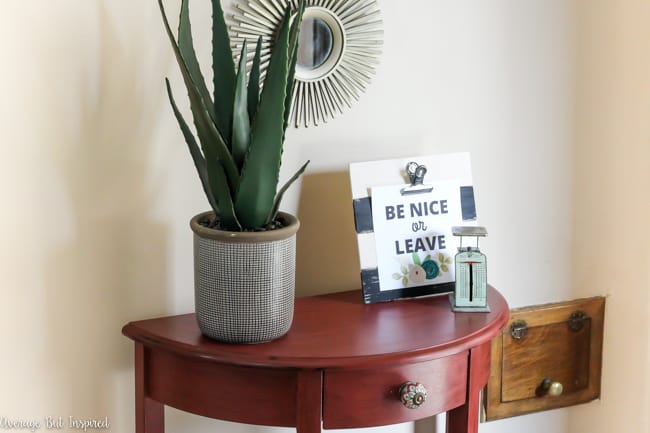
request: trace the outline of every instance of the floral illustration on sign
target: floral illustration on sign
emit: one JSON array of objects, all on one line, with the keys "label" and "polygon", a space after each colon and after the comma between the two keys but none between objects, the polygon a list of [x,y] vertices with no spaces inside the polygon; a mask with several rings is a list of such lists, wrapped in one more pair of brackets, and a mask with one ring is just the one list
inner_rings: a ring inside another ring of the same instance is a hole
[{"label": "floral illustration on sign", "polygon": [[450,256],[446,256],[442,253],[438,253],[437,258],[433,258],[429,253],[422,261],[418,253],[412,253],[412,263],[400,266],[400,273],[396,272],[391,275],[394,280],[400,280],[405,287],[411,284],[420,284],[428,280],[432,280],[440,276],[444,273],[449,271],[449,266],[453,260]]}]

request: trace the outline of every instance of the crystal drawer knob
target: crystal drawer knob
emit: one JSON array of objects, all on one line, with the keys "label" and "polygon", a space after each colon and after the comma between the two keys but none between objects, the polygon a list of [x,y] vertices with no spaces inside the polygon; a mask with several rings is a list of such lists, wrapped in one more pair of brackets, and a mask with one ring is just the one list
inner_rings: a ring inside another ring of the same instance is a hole
[{"label": "crystal drawer knob", "polygon": [[425,401],[427,396],[427,391],[424,385],[414,382],[409,381],[401,385],[399,392],[400,400],[407,408],[412,409],[416,409],[420,407]]}]

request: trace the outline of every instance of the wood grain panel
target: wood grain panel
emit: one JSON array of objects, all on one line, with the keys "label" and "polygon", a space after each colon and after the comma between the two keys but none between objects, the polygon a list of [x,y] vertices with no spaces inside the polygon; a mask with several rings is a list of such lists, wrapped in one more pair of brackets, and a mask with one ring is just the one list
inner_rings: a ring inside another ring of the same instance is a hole
[{"label": "wood grain panel", "polygon": [[541,392],[540,385],[545,378],[562,383],[565,394],[573,393],[589,387],[589,370],[591,330],[591,319],[583,321],[583,328],[576,332],[572,331],[566,322],[552,324],[530,328],[524,338],[520,340],[514,339],[508,335],[503,336],[503,343],[502,380],[503,384],[501,401],[506,402],[525,399],[534,398]]},{"label": "wood grain panel", "polygon": [[[559,303],[528,307],[511,311],[510,320],[501,334],[493,339],[491,354],[491,375],[484,394],[485,420],[492,420],[574,405],[596,399],[600,397],[605,298],[596,297]],[[561,382],[565,388],[562,395],[555,397],[543,394],[538,387],[546,376]],[[510,334],[510,325],[517,320],[525,320],[529,327],[527,336],[516,341]],[[583,311],[589,319],[583,322],[583,328],[577,332],[569,330],[567,322],[574,311]]]}]

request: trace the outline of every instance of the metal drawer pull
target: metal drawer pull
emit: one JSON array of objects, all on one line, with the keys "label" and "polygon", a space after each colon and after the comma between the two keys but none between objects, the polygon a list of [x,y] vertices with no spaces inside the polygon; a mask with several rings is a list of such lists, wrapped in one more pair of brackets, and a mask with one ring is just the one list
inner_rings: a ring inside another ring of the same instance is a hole
[{"label": "metal drawer pull", "polygon": [[547,395],[553,397],[560,396],[563,392],[563,387],[562,383],[553,380],[553,379],[546,377],[548,378],[544,378],[538,390],[538,395],[541,396]]},{"label": "metal drawer pull", "polygon": [[528,326],[525,320],[517,320],[511,323],[510,329],[510,333],[513,339],[519,340],[523,339],[526,335],[528,331]]},{"label": "metal drawer pull", "polygon": [[427,391],[424,385],[420,383],[408,381],[401,385],[399,392],[400,400],[407,408],[412,409],[418,409],[426,400],[427,395]]},{"label": "metal drawer pull", "polygon": [[575,332],[579,332],[583,328],[584,324],[589,318],[583,311],[578,310],[578,311],[573,312],[568,320],[568,325],[571,331]]}]

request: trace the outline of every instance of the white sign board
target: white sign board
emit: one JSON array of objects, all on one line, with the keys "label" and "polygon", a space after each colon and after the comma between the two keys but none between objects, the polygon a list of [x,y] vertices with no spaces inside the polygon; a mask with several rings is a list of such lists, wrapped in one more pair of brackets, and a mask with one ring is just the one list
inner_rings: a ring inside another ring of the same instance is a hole
[{"label": "white sign board", "polygon": [[402,195],[401,191],[405,185],[376,187],[371,188],[373,223],[377,257],[379,287],[381,291],[391,290],[435,284],[450,283],[455,282],[453,261],[458,245],[458,238],[451,235],[451,227],[462,223],[459,181],[446,181],[429,184],[433,187],[432,192]]},{"label": "white sign board", "polygon": [[[451,226],[472,224],[476,218],[474,195],[469,154],[459,153],[402,158],[389,160],[354,163],[350,165],[350,172],[355,220],[361,269],[361,282],[366,303],[386,301],[398,298],[419,296],[450,292],[454,286],[454,269],[453,258],[457,250],[459,240],[451,234]],[[408,186],[409,177],[405,167],[411,162],[426,166],[427,170],[423,183],[432,187],[431,191],[402,195],[402,189]]]}]

